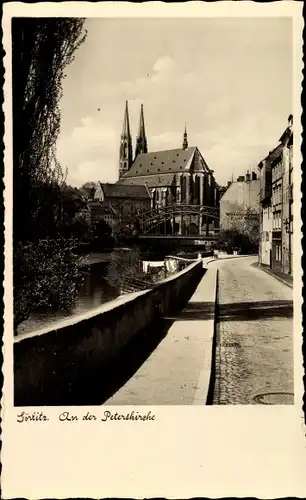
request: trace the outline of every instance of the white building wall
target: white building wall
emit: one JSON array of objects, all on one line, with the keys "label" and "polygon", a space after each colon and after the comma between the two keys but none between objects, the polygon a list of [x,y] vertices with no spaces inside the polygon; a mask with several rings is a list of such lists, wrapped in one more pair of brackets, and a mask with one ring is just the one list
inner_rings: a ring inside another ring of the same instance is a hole
[{"label": "white building wall", "polygon": [[95,191],[94,195],[94,199],[98,199],[99,201],[103,201],[104,199],[103,191],[100,184],[98,184]]},{"label": "white building wall", "polygon": [[243,181],[239,182],[233,182],[225,192],[220,201],[220,228],[226,230],[231,229],[233,223],[236,224],[240,213],[242,218],[248,209],[252,209],[259,212],[259,197],[260,181],[258,180],[247,182]]},{"label": "white building wall", "polygon": [[271,253],[272,247],[272,229],[273,219],[272,208],[273,207],[269,206],[262,209],[261,244],[261,250],[260,254],[261,258],[261,264],[268,266],[270,266]]}]

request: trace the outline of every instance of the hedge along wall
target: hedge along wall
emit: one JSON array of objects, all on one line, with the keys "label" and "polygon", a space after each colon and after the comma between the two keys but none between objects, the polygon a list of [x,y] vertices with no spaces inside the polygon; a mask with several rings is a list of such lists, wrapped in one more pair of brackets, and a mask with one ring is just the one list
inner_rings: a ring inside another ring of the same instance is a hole
[{"label": "hedge along wall", "polygon": [[155,320],[183,305],[189,290],[194,287],[204,273],[202,261],[191,264],[179,273],[166,279],[151,289],[122,296],[87,313],[51,326],[47,329],[14,337],[14,402],[16,406],[66,405],[75,403],[78,393],[84,392],[90,383],[99,384],[99,374],[102,367],[107,367],[130,341]]}]

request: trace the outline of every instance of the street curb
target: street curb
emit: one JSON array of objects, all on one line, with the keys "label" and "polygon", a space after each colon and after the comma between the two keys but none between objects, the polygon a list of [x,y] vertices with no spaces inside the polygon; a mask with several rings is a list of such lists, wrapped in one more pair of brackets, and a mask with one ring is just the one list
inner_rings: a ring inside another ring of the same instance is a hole
[{"label": "street curb", "polygon": [[264,268],[256,263],[251,265],[253,266],[252,267],[259,269],[264,272],[268,274],[288,287],[292,289],[293,289],[293,284],[291,284],[286,281],[269,270]]},{"label": "street curb", "polygon": [[214,302],[212,319],[208,320],[207,327],[211,333],[211,338],[207,341],[207,352],[208,358],[205,364],[205,355],[204,358],[204,365],[200,372],[197,383],[197,388],[193,397],[192,405],[206,405],[211,404],[213,396],[215,373],[214,374],[216,347],[216,309],[218,290],[218,270],[216,270],[214,280]]},{"label": "street curb", "polygon": [[216,273],[215,296],[214,314],[213,327],[212,349],[211,362],[210,374],[209,385],[205,405],[213,405],[215,387],[216,375],[216,366],[217,344],[217,325],[218,317],[219,295],[219,270],[217,269]]}]

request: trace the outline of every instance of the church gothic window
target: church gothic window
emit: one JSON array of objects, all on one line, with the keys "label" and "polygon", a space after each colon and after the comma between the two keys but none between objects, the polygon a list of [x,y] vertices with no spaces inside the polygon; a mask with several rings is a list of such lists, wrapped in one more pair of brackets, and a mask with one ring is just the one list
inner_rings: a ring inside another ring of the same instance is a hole
[{"label": "church gothic window", "polygon": [[186,178],[187,177],[183,176],[181,178],[181,201],[184,202],[186,201]]}]

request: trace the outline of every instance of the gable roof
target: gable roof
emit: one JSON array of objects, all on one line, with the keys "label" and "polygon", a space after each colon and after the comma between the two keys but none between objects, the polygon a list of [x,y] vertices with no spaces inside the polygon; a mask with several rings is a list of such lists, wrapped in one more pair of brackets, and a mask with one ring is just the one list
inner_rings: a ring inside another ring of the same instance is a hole
[{"label": "gable roof", "polygon": [[119,181],[125,185],[145,185],[149,188],[168,186],[171,186],[174,181],[175,173],[167,173],[165,174],[152,175],[142,176],[138,176],[133,177],[129,176],[124,177]]},{"label": "gable roof", "polygon": [[284,147],[283,144],[279,144],[278,146],[271,151],[270,150],[269,154],[266,159],[268,162],[272,164],[280,158],[283,152]]},{"label": "gable roof", "polygon": [[172,172],[174,173],[178,173],[189,169],[193,159],[197,147],[191,147],[184,150],[182,148],[170,150],[153,152],[138,155],[129,171],[123,176],[123,179],[130,177],[135,177],[159,174],[163,174]]},{"label": "gable roof", "polygon": [[99,183],[102,189],[105,197],[110,198],[131,198],[135,199],[139,198],[146,199],[150,199],[151,197],[146,185],[130,185],[122,184],[120,179],[120,181],[114,184],[104,183]]},{"label": "gable roof", "polygon": [[287,127],[283,134],[282,135],[279,140],[282,144],[283,145],[289,144],[288,143],[291,139],[292,141],[293,132],[291,127]]},{"label": "gable roof", "polygon": [[283,144],[279,144],[278,146],[271,151],[269,153],[259,164],[259,168],[262,168],[263,164],[263,162],[266,162],[266,166],[272,165],[273,163],[281,157],[284,148]]}]

